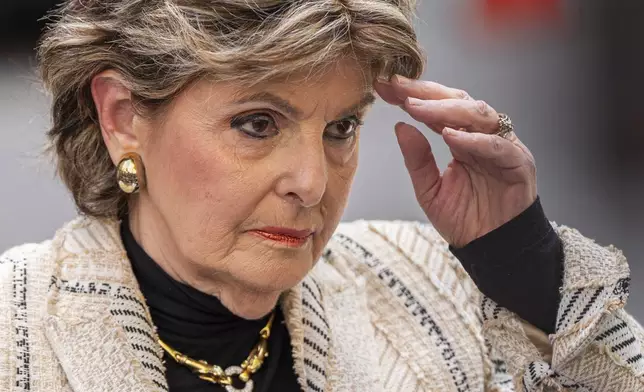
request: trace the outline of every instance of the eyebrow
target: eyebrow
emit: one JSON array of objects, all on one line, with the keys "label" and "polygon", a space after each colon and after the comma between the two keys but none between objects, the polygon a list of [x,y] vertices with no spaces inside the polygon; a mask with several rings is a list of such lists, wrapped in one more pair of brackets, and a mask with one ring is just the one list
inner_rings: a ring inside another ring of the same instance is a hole
[{"label": "eyebrow", "polygon": [[366,92],[358,103],[352,106],[341,113],[340,117],[342,118],[357,114],[359,112],[368,106],[372,105],[376,100],[376,98],[374,94],[370,92]]},{"label": "eyebrow", "polygon": [[254,94],[247,96],[235,101],[235,104],[241,104],[260,101],[269,103],[282,111],[283,111],[294,117],[303,117],[303,112],[299,109],[294,106],[288,101],[272,93],[268,92],[259,92]]},{"label": "eyebrow", "polygon": [[[258,92],[235,101],[236,104],[241,104],[260,101],[269,103],[278,109],[294,117],[299,118],[304,116],[303,112],[288,101],[270,92]],[[341,118],[347,117],[355,114],[366,107],[374,103],[376,99],[374,94],[370,92],[366,92],[358,103],[344,110],[340,115]]]}]

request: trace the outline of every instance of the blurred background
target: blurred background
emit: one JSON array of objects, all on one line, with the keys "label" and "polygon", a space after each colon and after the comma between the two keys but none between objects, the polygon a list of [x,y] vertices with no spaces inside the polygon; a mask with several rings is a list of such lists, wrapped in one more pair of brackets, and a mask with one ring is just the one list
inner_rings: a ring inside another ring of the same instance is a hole
[{"label": "blurred background", "polygon": [[[417,24],[419,37],[427,53],[428,65],[424,78],[467,90],[472,96],[483,99],[499,110],[511,114],[518,134],[536,156],[538,166],[539,194],[550,219],[574,227],[603,244],[613,244],[622,249],[630,260],[633,280],[630,311],[644,321],[644,265],[640,260],[644,254],[644,112],[641,108],[644,86],[644,2],[627,0],[420,0]],[[49,118],[47,97],[42,93],[35,71],[34,47],[44,23],[38,19],[57,2],[49,0],[3,0],[0,15],[0,250],[22,243],[40,241],[51,237],[56,229],[76,214],[70,197],[54,176],[52,163],[42,155]],[[407,118],[400,110],[379,102],[367,120],[362,139],[360,165],[345,219],[402,219],[427,220],[417,205],[393,133],[393,124]],[[441,165],[445,167],[451,156],[439,138],[428,134]]]}]

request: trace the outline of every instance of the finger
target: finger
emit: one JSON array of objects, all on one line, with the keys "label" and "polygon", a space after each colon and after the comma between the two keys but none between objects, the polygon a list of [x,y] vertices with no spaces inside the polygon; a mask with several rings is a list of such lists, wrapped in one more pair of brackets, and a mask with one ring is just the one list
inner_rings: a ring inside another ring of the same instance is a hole
[{"label": "finger", "polygon": [[496,135],[490,135],[479,133],[470,133],[446,128],[443,132],[443,138],[447,145],[455,152],[468,153],[472,155],[486,160],[501,168],[510,168],[517,167],[523,164],[528,158],[520,148],[512,142]]},{"label": "finger", "polygon": [[448,87],[433,81],[417,80],[409,79],[400,75],[396,75],[392,77],[391,85],[397,96],[404,99],[411,97],[419,99],[428,100],[454,99],[471,100],[470,95],[464,90]]},{"label": "finger", "polygon": [[409,79],[399,75],[394,75],[390,81],[378,80],[374,83],[374,87],[383,100],[394,105],[402,105],[408,97],[426,100],[455,99],[459,99],[472,100],[469,94],[463,90],[448,87],[438,83],[430,81],[416,80]]},{"label": "finger", "polygon": [[388,81],[378,80],[374,84],[374,89],[383,100],[388,103],[395,106],[401,106],[404,104],[405,98],[398,97],[397,92],[393,88],[392,84]]},{"label": "finger", "polygon": [[405,165],[410,175],[415,193],[417,199],[421,205],[429,205],[434,198],[440,187],[441,175],[429,142],[419,130],[411,125],[404,123],[397,123],[395,129],[399,145],[404,158]]},{"label": "finger", "polygon": [[419,100],[414,98],[408,98],[405,102],[404,108],[415,120],[435,126],[439,124],[445,127],[456,128],[464,128],[470,131],[492,134],[498,132],[499,122],[498,113],[491,107],[483,101],[448,99],[436,101]]},{"label": "finger", "polygon": [[[388,103],[395,106],[398,106],[404,109],[404,99],[401,99],[396,96],[394,90],[392,90],[390,82],[386,81],[377,81],[374,85],[374,87],[379,96]],[[441,134],[443,127],[439,125],[425,124],[437,134]]]},{"label": "finger", "polygon": [[[446,142],[447,145],[453,158],[457,161],[470,164],[474,163],[472,155],[466,150],[462,148],[451,148],[450,145]],[[464,132],[460,131],[450,128],[445,128],[441,135],[445,141],[445,136],[449,137],[449,132]],[[443,176],[446,174],[443,172]]]}]

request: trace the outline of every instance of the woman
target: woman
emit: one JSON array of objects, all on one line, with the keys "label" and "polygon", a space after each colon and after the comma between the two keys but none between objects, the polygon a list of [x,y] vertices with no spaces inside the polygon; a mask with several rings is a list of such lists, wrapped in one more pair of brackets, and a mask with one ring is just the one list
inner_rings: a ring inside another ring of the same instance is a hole
[{"label": "woman", "polygon": [[[634,391],[643,389],[642,328],[622,309],[627,298],[628,267],[619,250],[600,247],[573,230],[548,224],[538,201],[533,157],[512,131],[510,119],[460,90],[416,80],[424,65],[411,23],[414,2],[402,0],[231,1],[227,0],[76,0],[63,3],[39,46],[40,64],[44,81],[53,98],[53,124],[49,134],[61,177],[73,195],[82,216],[62,228],[51,241],[14,248],[1,257],[0,344],[0,386],[9,391],[533,391],[545,390]],[[356,167],[360,125],[376,94],[442,135],[455,158],[444,173],[438,171],[429,143],[415,127],[399,122],[395,131],[419,202],[432,225],[409,222],[360,222],[339,224]]]}]

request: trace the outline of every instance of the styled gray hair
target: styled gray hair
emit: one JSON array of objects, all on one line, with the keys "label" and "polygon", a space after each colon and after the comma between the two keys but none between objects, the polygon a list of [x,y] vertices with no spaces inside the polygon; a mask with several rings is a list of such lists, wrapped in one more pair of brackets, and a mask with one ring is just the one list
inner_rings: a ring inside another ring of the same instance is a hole
[{"label": "styled gray hair", "polygon": [[46,89],[52,96],[52,126],[48,134],[59,175],[70,190],[81,213],[96,217],[115,217],[127,207],[126,195],[120,192],[115,177],[115,169],[101,135],[96,109],[91,95],[90,82],[95,75],[107,69],[118,70],[135,98],[138,109],[153,110],[163,107],[194,81],[206,75],[209,79],[250,84],[281,78],[302,70],[319,71],[348,56],[358,61],[372,77],[390,77],[393,73],[416,79],[423,73],[424,61],[412,24],[415,0],[75,0],[65,2],[49,15],[51,21],[38,46],[40,72]]}]

